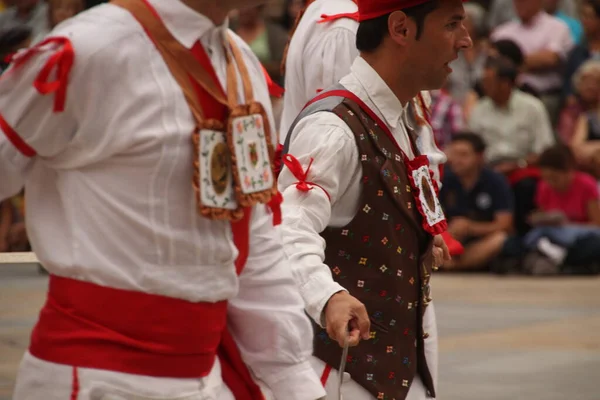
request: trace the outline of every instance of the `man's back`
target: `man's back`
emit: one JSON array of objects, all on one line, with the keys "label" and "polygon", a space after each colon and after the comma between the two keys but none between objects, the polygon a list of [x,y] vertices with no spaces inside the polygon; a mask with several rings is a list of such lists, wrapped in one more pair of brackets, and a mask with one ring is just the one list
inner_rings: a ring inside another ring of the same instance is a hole
[{"label": "man's back", "polygon": [[359,23],[349,18],[341,18],[332,22],[318,23],[322,15],[333,15],[357,12],[357,5],[352,0],[315,0],[306,10],[291,40],[286,61],[286,66],[284,107],[281,125],[280,142],[284,141],[291,124],[307,102],[320,91],[338,82],[341,78],[349,73],[353,61],[358,55],[355,42]]}]

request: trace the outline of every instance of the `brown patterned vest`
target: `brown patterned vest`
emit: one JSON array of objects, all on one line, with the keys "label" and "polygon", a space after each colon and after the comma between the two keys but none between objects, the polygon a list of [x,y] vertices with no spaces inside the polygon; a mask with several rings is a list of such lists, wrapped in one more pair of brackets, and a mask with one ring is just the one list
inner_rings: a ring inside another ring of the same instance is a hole
[{"label": "brown patterned vest", "polygon": [[[326,241],[326,263],[331,269],[333,278],[365,305],[371,320],[371,338],[350,349],[345,371],[378,400],[404,400],[416,374],[420,376],[430,396],[435,396],[433,381],[425,358],[424,340],[428,335],[422,329],[423,315],[429,301],[429,279],[433,264],[431,236],[424,231],[421,225],[421,217],[414,202],[404,162],[394,143],[356,103],[346,98],[330,110],[339,116],[354,132],[362,167],[362,195],[356,215],[349,224],[341,228],[329,227],[321,234]],[[331,340],[324,329],[315,326],[314,355],[335,368],[339,366],[342,350],[337,343]]]}]

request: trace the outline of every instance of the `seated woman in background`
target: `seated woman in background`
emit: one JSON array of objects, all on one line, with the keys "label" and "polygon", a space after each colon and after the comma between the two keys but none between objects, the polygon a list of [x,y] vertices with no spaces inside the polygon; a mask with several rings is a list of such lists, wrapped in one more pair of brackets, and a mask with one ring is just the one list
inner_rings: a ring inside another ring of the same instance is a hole
[{"label": "seated woman in background", "polygon": [[[600,126],[598,123],[598,111],[600,104],[600,61],[596,60],[589,60],[580,67],[573,76],[572,81],[574,93],[566,99],[566,103],[561,112],[557,129],[559,136],[564,143],[569,143],[577,146],[589,136],[591,131],[593,137],[600,132],[595,132]],[[575,134],[580,123],[581,125],[576,136]]]},{"label": "seated woman in background", "polygon": [[534,256],[543,256],[555,266],[561,265],[568,252],[579,239],[591,236],[597,236],[600,247],[600,207],[598,185],[595,179],[591,175],[575,170],[575,158],[569,146],[559,144],[548,149],[540,155],[538,162],[542,178],[538,185],[536,196],[537,211],[531,215],[530,222],[535,228],[528,233],[524,239],[525,248],[532,251]]}]

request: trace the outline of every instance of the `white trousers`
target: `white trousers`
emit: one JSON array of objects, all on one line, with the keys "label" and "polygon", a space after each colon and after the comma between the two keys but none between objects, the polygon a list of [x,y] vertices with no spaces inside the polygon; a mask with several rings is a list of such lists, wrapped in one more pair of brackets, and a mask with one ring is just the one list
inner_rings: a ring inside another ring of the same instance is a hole
[{"label": "white trousers", "polygon": [[[206,378],[197,379],[156,378],[94,369],[80,368],[47,362],[39,359],[27,352],[21,363],[17,379],[13,400],[235,400],[232,393],[222,380],[220,365],[217,359],[211,372]],[[266,400],[274,400],[270,391],[261,386]]]},{"label": "white trousers", "polygon": [[[438,371],[438,339],[436,318],[433,303],[428,306],[425,314],[423,323],[424,331],[430,335],[425,341],[425,353],[428,365],[437,391]],[[345,371],[341,391],[344,400],[374,400],[377,399],[351,378]],[[406,400],[431,400],[432,398],[427,396],[426,389],[418,375],[411,384]],[[326,400],[337,400],[339,376],[336,365],[331,371],[325,386],[327,393]],[[319,376],[322,376],[325,367],[325,363],[316,357],[312,357],[311,364]]]}]

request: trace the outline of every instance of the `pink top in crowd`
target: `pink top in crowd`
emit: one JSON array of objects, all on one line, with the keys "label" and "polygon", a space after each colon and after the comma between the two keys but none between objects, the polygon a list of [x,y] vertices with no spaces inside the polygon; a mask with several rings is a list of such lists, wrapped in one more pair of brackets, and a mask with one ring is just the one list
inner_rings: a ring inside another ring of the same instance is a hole
[{"label": "pink top in crowd", "polygon": [[593,177],[583,172],[575,172],[573,180],[568,190],[564,192],[558,192],[541,179],[538,185],[535,201],[539,209],[543,211],[560,211],[564,213],[571,222],[582,223],[589,222],[589,218],[587,208],[590,201],[596,201],[600,198],[597,184]]}]

